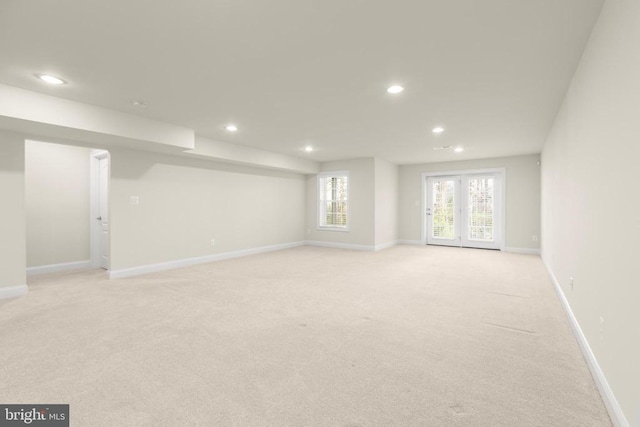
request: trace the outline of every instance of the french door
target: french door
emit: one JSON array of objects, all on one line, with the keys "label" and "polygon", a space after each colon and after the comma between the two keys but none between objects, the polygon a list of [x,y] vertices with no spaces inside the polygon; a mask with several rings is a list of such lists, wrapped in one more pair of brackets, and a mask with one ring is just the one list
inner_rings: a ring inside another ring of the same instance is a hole
[{"label": "french door", "polygon": [[433,176],[427,178],[426,210],[427,236],[426,243],[432,245],[458,246],[491,249],[500,249],[502,245],[502,176],[497,172],[487,174],[466,174],[446,176]]}]

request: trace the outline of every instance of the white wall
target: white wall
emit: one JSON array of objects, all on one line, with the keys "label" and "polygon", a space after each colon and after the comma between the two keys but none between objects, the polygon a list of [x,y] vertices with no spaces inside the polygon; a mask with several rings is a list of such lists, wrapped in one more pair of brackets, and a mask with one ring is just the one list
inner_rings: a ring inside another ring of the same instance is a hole
[{"label": "white wall", "polygon": [[26,286],[25,216],[24,201],[25,195],[24,172],[24,139],[16,134],[0,131],[0,245],[0,298],[15,295],[14,293],[6,290],[8,288]]},{"label": "white wall", "polygon": [[337,244],[363,246],[372,249],[375,243],[375,167],[373,158],[358,159],[323,163],[319,166],[322,172],[337,171],[349,171],[349,231],[330,231],[317,229],[317,175],[307,175],[307,212],[306,216],[307,234],[307,240]]},{"label": "white wall", "polygon": [[89,179],[89,163],[90,149],[32,141],[26,141],[25,153],[26,211],[27,249],[27,267],[32,267],[90,260],[90,251],[89,210],[90,206]]},{"label": "white wall", "polygon": [[[599,364],[628,421],[635,426],[640,426],[640,300],[638,249],[640,238],[640,201],[636,175],[640,153],[640,5],[637,0],[607,0],[553,127],[545,144],[542,157],[542,190],[543,258],[559,282]],[[603,337],[600,332],[600,317],[605,321]],[[569,286],[569,277],[575,278],[574,291]]]},{"label": "white wall", "polygon": [[[160,154],[120,149],[111,149],[111,167],[110,207],[111,215],[111,269],[116,270],[259,247],[304,241],[305,213],[305,179],[303,175],[257,169]],[[140,205],[130,205],[130,196],[139,196]],[[215,238],[215,246],[211,246],[210,240]]]},{"label": "white wall", "polygon": [[394,243],[398,240],[398,208],[399,196],[398,192],[399,176],[399,166],[377,158],[375,160],[375,243],[376,247]]},{"label": "white wall", "polygon": [[[421,210],[422,190],[422,182],[421,173],[428,172],[481,169],[492,168],[506,168],[506,248],[516,249],[535,250],[540,249],[540,176],[539,155],[527,155],[510,157],[413,165],[400,166],[400,240],[420,241],[422,237],[421,233],[423,217]],[[533,241],[533,236],[538,236],[538,241]]]}]

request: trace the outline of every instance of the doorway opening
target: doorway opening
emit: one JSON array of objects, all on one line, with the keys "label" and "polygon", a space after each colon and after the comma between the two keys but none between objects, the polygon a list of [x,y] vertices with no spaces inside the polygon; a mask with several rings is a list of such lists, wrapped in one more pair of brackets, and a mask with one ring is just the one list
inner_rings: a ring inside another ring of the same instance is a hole
[{"label": "doorway opening", "polygon": [[[79,144],[67,144],[60,142],[48,142],[33,140],[25,140],[25,199],[27,275],[33,275],[90,268],[109,267],[109,221],[108,195],[109,179],[109,153]],[[101,216],[100,210],[105,213],[106,222],[101,235],[97,231],[96,218]],[[107,254],[100,261],[99,253]],[[104,171],[99,173],[101,163]]]},{"label": "doorway opening", "polygon": [[90,173],[90,231],[90,243],[91,265],[94,268],[101,268],[108,271],[110,267],[110,222],[109,199],[110,165],[110,159],[109,152],[104,150],[92,150],[91,154]]},{"label": "doorway opening", "polygon": [[422,244],[503,250],[505,241],[504,212],[505,169],[486,169],[482,170],[454,171],[422,174],[423,186],[423,205]]}]

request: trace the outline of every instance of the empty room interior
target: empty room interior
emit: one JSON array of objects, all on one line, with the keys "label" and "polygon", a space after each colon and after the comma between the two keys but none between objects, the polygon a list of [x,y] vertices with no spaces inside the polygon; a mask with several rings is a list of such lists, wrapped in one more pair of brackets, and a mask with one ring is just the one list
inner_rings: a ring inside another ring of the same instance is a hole
[{"label": "empty room interior", "polygon": [[640,426],[640,265],[634,243],[640,232],[638,192],[628,179],[640,154],[640,3],[636,0],[475,0],[325,1],[309,0],[79,1],[3,0],[0,4],[0,425],[38,425],[45,415],[74,426],[136,425],[397,426]]}]

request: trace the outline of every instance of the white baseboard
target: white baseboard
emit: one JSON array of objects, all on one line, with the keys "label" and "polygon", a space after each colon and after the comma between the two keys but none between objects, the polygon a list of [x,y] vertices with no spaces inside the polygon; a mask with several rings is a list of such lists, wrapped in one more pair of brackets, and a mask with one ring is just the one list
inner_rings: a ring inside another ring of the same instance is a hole
[{"label": "white baseboard", "polygon": [[251,255],[286,249],[296,247],[303,246],[305,242],[293,242],[288,243],[248,249],[191,258],[183,259],[161,263],[109,271],[109,278],[114,279],[123,278],[184,267],[199,264],[241,257]]},{"label": "white baseboard", "polygon": [[370,245],[361,245],[341,243],[320,241],[308,241],[310,240],[304,242],[305,245],[312,246],[332,248],[343,249],[355,250],[366,251],[374,251],[376,246]]},{"label": "white baseboard", "polygon": [[591,349],[589,344],[574,314],[562,288],[548,263],[543,261],[551,277],[554,287],[570,323],[573,332],[578,342],[588,366],[607,409],[610,417],[616,427],[629,427],[630,425],[625,416],[602,370],[599,365],[597,360]]},{"label": "white baseboard", "polygon": [[379,251],[385,249],[395,246],[398,244],[398,241],[396,240],[382,244],[378,245],[376,245],[374,249],[375,251]]},{"label": "white baseboard", "polygon": [[0,299],[16,298],[28,294],[28,287],[25,283],[24,285],[22,285],[7,287],[0,288]]},{"label": "white baseboard", "polygon": [[91,261],[87,260],[83,261],[64,263],[47,265],[27,268],[26,272],[28,276],[42,274],[65,271],[83,269],[91,268]]},{"label": "white baseboard", "polygon": [[540,255],[541,251],[540,249],[528,248],[509,247],[505,247],[504,250],[506,252],[512,253],[529,254]]},{"label": "white baseboard", "polygon": [[423,245],[423,243],[419,240],[398,240],[398,244],[411,245]]}]

